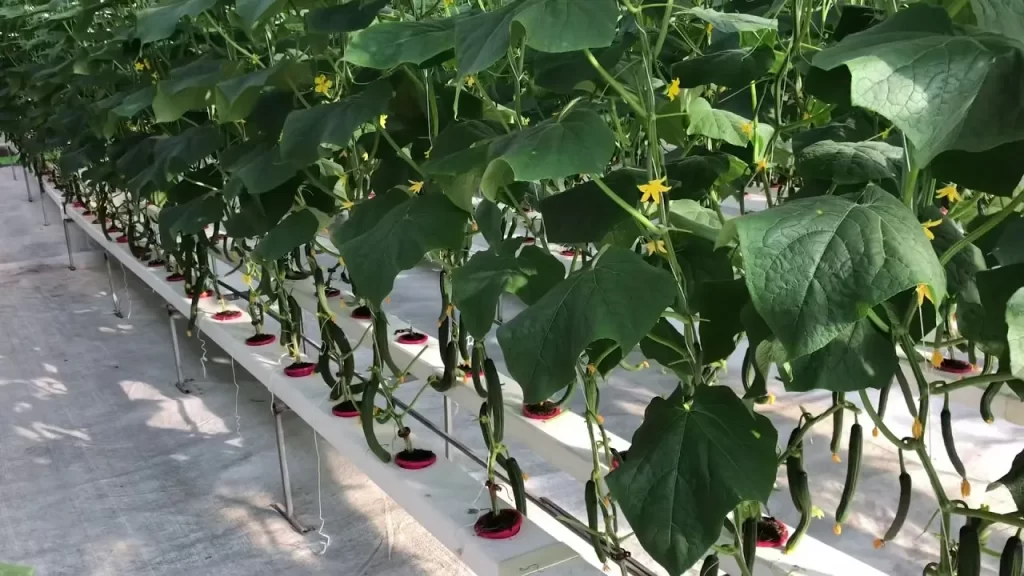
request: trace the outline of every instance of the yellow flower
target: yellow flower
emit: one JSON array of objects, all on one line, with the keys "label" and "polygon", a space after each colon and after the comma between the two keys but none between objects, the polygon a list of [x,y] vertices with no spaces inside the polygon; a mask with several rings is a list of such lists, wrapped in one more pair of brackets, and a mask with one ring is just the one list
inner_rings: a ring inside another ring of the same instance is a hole
[{"label": "yellow flower", "polygon": [[767,160],[764,158],[762,158],[756,162],[756,171],[761,172],[766,171],[768,166]]},{"label": "yellow flower", "polygon": [[249,286],[253,285],[252,284],[252,279],[251,275],[247,274],[242,274],[242,279],[243,283]]},{"label": "yellow flower", "polygon": [[923,425],[919,418],[915,418],[913,422],[912,429],[912,434],[914,439],[920,439],[923,435]]},{"label": "yellow flower", "polygon": [[664,185],[668,177],[663,177],[658,180],[652,180],[643,185],[638,185],[638,189],[643,193],[641,200],[643,202],[653,201],[656,205],[660,203],[662,194],[669,191],[672,188]]},{"label": "yellow flower", "polygon": [[596,373],[597,369],[595,365],[591,363],[586,365],[586,370],[587,368],[587,373],[592,375]]},{"label": "yellow flower", "polygon": [[145,68],[145,64],[141,61],[136,61],[134,65],[135,70],[138,71],[143,71]]},{"label": "yellow flower", "polygon": [[320,94],[327,95],[329,91],[333,85],[333,81],[329,79],[323,74],[319,74],[314,81],[315,87],[315,92]]},{"label": "yellow flower", "polygon": [[647,249],[648,253],[652,254],[659,253],[667,254],[667,251],[664,240],[651,240],[645,244]]},{"label": "yellow flower", "polygon": [[426,152],[425,150],[424,157],[426,159],[430,159],[432,148],[429,148]]},{"label": "yellow flower", "polygon": [[666,94],[671,102],[677,98],[681,91],[680,86],[680,82],[679,78],[674,78],[671,83],[666,90]]},{"label": "yellow flower", "polygon": [[942,354],[940,350],[937,349],[932,351],[931,362],[932,366],[937,368],[941,365],[944,359]]},{"label": "yellow flower", "polygon": [[749,138],[752,138],[754,133],[754,128],[752,122],[745,122],[741,124],[740,129],[743,134]]},{"label": "yellow flower", "polygon": [[454,5],[455,4],[455,0],[444,0],[444,2],[445,6],[450,7]]},{"label": "yellow flower", "polygon": [[476,83],[476,79],[474,75],[469,75],[465,77],[465,83],[467,87],[473,87]]},{"label": "yellow flower", "polygon": [[709,23],[706,24],[705,28],[705,32],[709,39],[710,41],[711,34],[714,28],[713,24],[709,22]]},{"label": "yellow flower", "polygon": [[420,193],[424,184],[422,181],[415,181],[409,180],[409,190],[413,193]]},{"label": "yellow flower", "polygon": [[824,519],[824,511],[820,507],[816,506],[812,506],[811,515],[813,518],[820,519]]},{"label": "yellow flower", "polygon": [[361,159],[364,161],[368,161],[369,157],[367,152],[363,152],[361,156]]},{"label": "yellow flower", "polygon": [[354,205],[353,201],[348,200],[344,200],[343,199],[342,204],[343,209],[351,209]]},{"label": "yellow flower", "polygon": [[922,223],[921,225],[924,233],[929,240],[935,240],[935,235],[930,229],[935,227],[941,224],[942,220],[931,220]]},{"label": "yellow flower", "polygon": [[965,477],[961,483],[961,494],[963,498],[968,498],[971,494],[971,484]]},{"label": "yellow flower", "polygon": [[388,120],[388,115],[384,114],[380,114],[378,122],[381,128],[386,128],[387,118]]},{"label": "yellow flower", "polygon": [[950,184],[941,189],[936,192],[936,198],[948,198],[949,202],[954,203],[963,200],[957,190],[956,185]]},{"label": "yellow flower", "polygon": [[522,115],[520,119],[523,125],[524,126],[528,126],[530,122],[530,121],[529,117],[523,116]]},{"label": "yellow flower", "polygon": [[151,67],[150,63],[148,59],[144,59],[142,60],[144,68],[147,70],[151,69]]},{"label": "yellow flower", "polygon": [[918,306],[923,305],[925,298],[933,302],[931,291],[927,284],[922,283],[917,285],[916,290],[918,302]]}]

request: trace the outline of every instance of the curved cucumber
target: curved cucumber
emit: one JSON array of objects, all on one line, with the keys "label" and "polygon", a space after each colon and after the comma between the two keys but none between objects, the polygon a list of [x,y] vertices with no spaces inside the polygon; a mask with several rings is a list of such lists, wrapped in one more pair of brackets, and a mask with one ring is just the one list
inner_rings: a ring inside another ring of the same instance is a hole
[{"label": "curved cucumber", "polygon": [[699,571],[699,576],[718,576],[719,570],[719,557],[715,554],[710,554],[705,559]]},{"label": "curved cucumber", "polygon": [[390,462],[391,458],[390,454],[380,443],[375,433],[374,426],[374,401],[380,385],[380,377],[375,372],[371,377],[362,396],[360,404],[360,420],[367,443],[372,452],[382,461],[386,463]]},{"label": "curved cucumber", "polygon": [[1008,539],[1000,557],[1000,563],[999,576],[1020,576],[1022,572],[1022,556],[1024,556],[1024,551],[1021,540],[1018,536],[1013,536]]},{"label": "curved cucumber", "polygon": [[861,425],[855,422],[851,429],[848,458],[848,467],[845,486],[836,513],[836,522],[835,531],[837,535],[841,533],[841,524],[847,519],[849,512],[849,506],[852,502],[855,495],[859,474],[860,464],[862,453],[863,437]]},{"label": "curved cucumber", "polygon": [[473,349],[472,353],[471,376],[474,388],[477,394],[482,398],[487,398],[487,390],[483,385],[481,373],[483,369],[482,365],[483,351],[480,345],[476,345]]},{"label": "curved cucumber", "polygon": [[514,458],[508,458],[503,465],[507,472],[513,493],[516,509],[523,514],[527,514],[527,502],[524,478],[523,474],[517,462]]},{"label": "curved cucumber", "polygon": [[995,419],[992,409],[992,403],[1005,382],[996,382],[988,385],[988,386],[983,393],[980,403],[980,410],[982,417],[986,423],[992,423]]},{"label": "curved cucumber", "polygon": [[[833,461],[837,463],[841,461],[839,454],[841,447],[844,431],[844,415],[845,409],[840,409],[833,413],[833,430],[830,445]],[[833,393],[833,406],[840,404],[843,398],[843,393]]]},{"label": "curved cucumber", "polygon": [[598,505],[596,491],[596,483],[592,480],[588,480],[585,487],[585,501],[587,513],[588,526],[591,531],[590,536],[591,541],[597,555],[599,561],[603,563],[607,561],[607,555],[603,543],[603,538],[597,535],[600,532],[598,520]]},{"label": "curved cucumber", "polygon": [[496,443],[500,443],[503,438],[504,406],[502,397],[501,384],[494,362],[489,358],[484,361],[484,369],[488,395],[488,403],[490,406],[490,415],[491,427],[493,438]]}]

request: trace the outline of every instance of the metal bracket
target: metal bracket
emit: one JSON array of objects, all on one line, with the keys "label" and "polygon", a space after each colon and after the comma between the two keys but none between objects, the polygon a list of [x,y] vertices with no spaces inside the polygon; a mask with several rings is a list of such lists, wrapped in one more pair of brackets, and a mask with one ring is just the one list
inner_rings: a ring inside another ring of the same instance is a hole
[{"label": "metal bracket", "polygon": [[69,263],[68,269],[73,271],[76,270],[73,258],[70,238],[68,230],[68,224],[71,220],[65,217],[63,220],[63,227],[65,238],[68,255]]},{"label": "metal bracket", "polygon": [[177,380],[175,383],[175,387],[184,394],[191,394],[192,390],[187,385],[194,380],[191,378],[183,378],[180,361],[180,352],[178,342],[176,327],[174,320],[175,311],[172,307],[167,306],[171,335]]},{"label": "metal bracket", "polygon": [[292,527],[295,531],[301,534],[309,532],[313,529],[302,524],[295,515],[290,482],[290,477],[287,460],[284,433],[282,422],[282,414],[290,409],[283,403],[276,399],[272,403],[272,410],[274,414],[277,444],[283,490],[284,506],[276,503],[271,505]]}]

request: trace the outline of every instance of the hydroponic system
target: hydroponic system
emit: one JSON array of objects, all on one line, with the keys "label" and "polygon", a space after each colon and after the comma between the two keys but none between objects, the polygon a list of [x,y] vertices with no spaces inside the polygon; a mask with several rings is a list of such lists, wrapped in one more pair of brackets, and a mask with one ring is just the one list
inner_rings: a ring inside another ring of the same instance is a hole
[{"label": "hydroponic system", "polygon": [[[937,504],[939,555],[923,571],[944,576],[978,574],[992,527],[1024,528],[1024,451],[993,482],[1008,489],[1019,509],[1001,514],[965,503],[971,489],[948,414],[950,393],[981,386],[980,419],[992,420],[992,400],[1005,392],[1024,400],[1024,6],[1017,0],[841,1],[821,0],[189,0],[156,3],[92,0],[23,4],[4,0],[0,14],[0,129],[44,188],[64,205],[66,215],[189,319],[188,331],[207,334],[480,574],[642,572],[621,540],[628,532],[669,573],[717,574],[719,557],[746,576],[758,571],[758,545],[798,555],[815,512],[803,460],[805,436],[821,421],[833,423],[831,452],[848,467],[834,522],[836,535],[865,496],[856,493],[865,430],[899,450],[898,508],[878,547],[899,533],[913,492],[904,459],[923,465]],[[463,498],[481,484],[431,448],[431,423],[418,418],[415,401],[436,392],[478,415],[489,506],[467,530]],[[631,441],[605,430],[600,389],[610,372],[661,368],[679,379],[673,394],[652,399]],[[588,515],[576,520],[532,504],[508,438],[517,439],[579,480]],[[440,296],[436,325],[414,327],[387,312],[399,275],[419,265],[432,267]],[[805,412],[794,430],[779,431],[757,410],[774,399],[766,384],[777,377],[789,393],[830,390],[833,406],[820,413]],[[935,426],[963,483],[950,494],[936,474],[924,433]],[[779,478],[800,514],[792,528],[765,516],[763,507]],[[1012,535],[998,551],[1001,576],[1021,575],[1021,540]],[[885,423],[890,394],[914,416],[906,430]],[[724,385],[727,358],[746,349],[738,387]],[[401,386],[419,391],[408,404],[395,396]],[[582,553],[564,542],[581,537],[593,548]],[[929,419],[932,403],[946,404],[939,423]],[[372,362],[356,363],[358,348],[372,349]],[[574,393],[585,400],[580,414],[568,409]],[[286,488],[285,516],[299,529]],[[959,376],[936,379],[937,368]]]}]

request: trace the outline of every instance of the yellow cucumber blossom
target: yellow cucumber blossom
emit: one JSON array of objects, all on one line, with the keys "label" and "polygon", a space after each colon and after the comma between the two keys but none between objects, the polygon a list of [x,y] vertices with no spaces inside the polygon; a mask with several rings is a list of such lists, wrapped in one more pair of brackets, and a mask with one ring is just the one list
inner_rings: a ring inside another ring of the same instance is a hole
[{"label": "yellow cucumber blossom", "polygon": [[471,88],[472,87],[476,84],[476,79],[474,75],[469,75],[465,77],[465,84],[466,86]]},{"label": "yellow cucumber blossom", "polygon": [[754,129],[752,122],[745,122],[740,125],[740,129],[743,134],[749,138],[747,139],[753,139]]},{"label": "yellow cucumber blossom", "polygon": [[314,86],[315,92],[320,94],[327,95],[329,91],[333,85],[333,81],[329,79],[323,74],[319,74],[314,81]]},{"label": "yellow cucumber blossom", "polygon": [[384,114],[380,114],[378,122],[381,128],[386,128],[387,120],[388,119],[388,115]]},{"label": "yellow cucumber blossom", "polygon": [[757,161],[756,166],[756,171],[761,172],[766,171],[768,167],[768,161],[764,158],[762,158]]},{"label": "yellow cucumber blossom", "polygon": [[348,200],[344,200],[343,199],[342,204],[343,209],[351,209],[354,205],[353,201]]},{"label": "yellow cucumber blossom", "polygon": [[667,250],[665,244],[665,240],[652,240],[646,243],[645,246],[649,254],[654,254],[658,253],[667,254]]},{"label": "yellow cucumber blossom", "polygon": [[926,298],[930,301],[934,302],[929,285],[922,283],[917,285],[916,290],[917,297],[918,301],[918,306],[922,306]]},{"label": "yellow cucumber blossom", "polygon": [[671,83],[667,88],[666,93],[670,101],[674,101],[679,95],[681,91],[680,86],[680,78],[674,78]]},{"label": "yellow cucumber blossom", "polygon": [[638,188],[643,194],[641,202],[653,201],[656,205],[660,203],[662,194],[671,190],[671,187],[665,186],[665,183],[668,177],[663,177],[658,180],[651,180],[646,184],[638,185]]},{"label": "yellow cucumber blossom", "polygon": [[930,362],[931,362],[932,366],[937,368],[940,367],[944,359],[942,354],[940,350],[936,349],[937,350],[933,350]]},{"label": "yellow cucumber blossom", "polygon": [[931,220],[921,223],[922,229],[924,233],[929,240],[934,240],[935,236],[931,229],[941,224],[942,220]]},{"label": "yellow cucumber blossom", "polygon": [[936,192],[936,198],[948,198],[950,203],[954,203],[963,199],[958,192],[956,186],[951,184],[942,188]]},{"label": "yellow cucumber blossom", "polygon": [[423,187],[424,183],[421,181],[417,181],[409,180],[409,188],[410,192],[415,193],[420,193]]},{"label": "yellow cucumber blossom", "polygon": [[912,434],[914,439],[918,439],[922,438],[924,430],[923,429],[923,425],[919,418],[915,418],[913,422],[912,429]]}]

